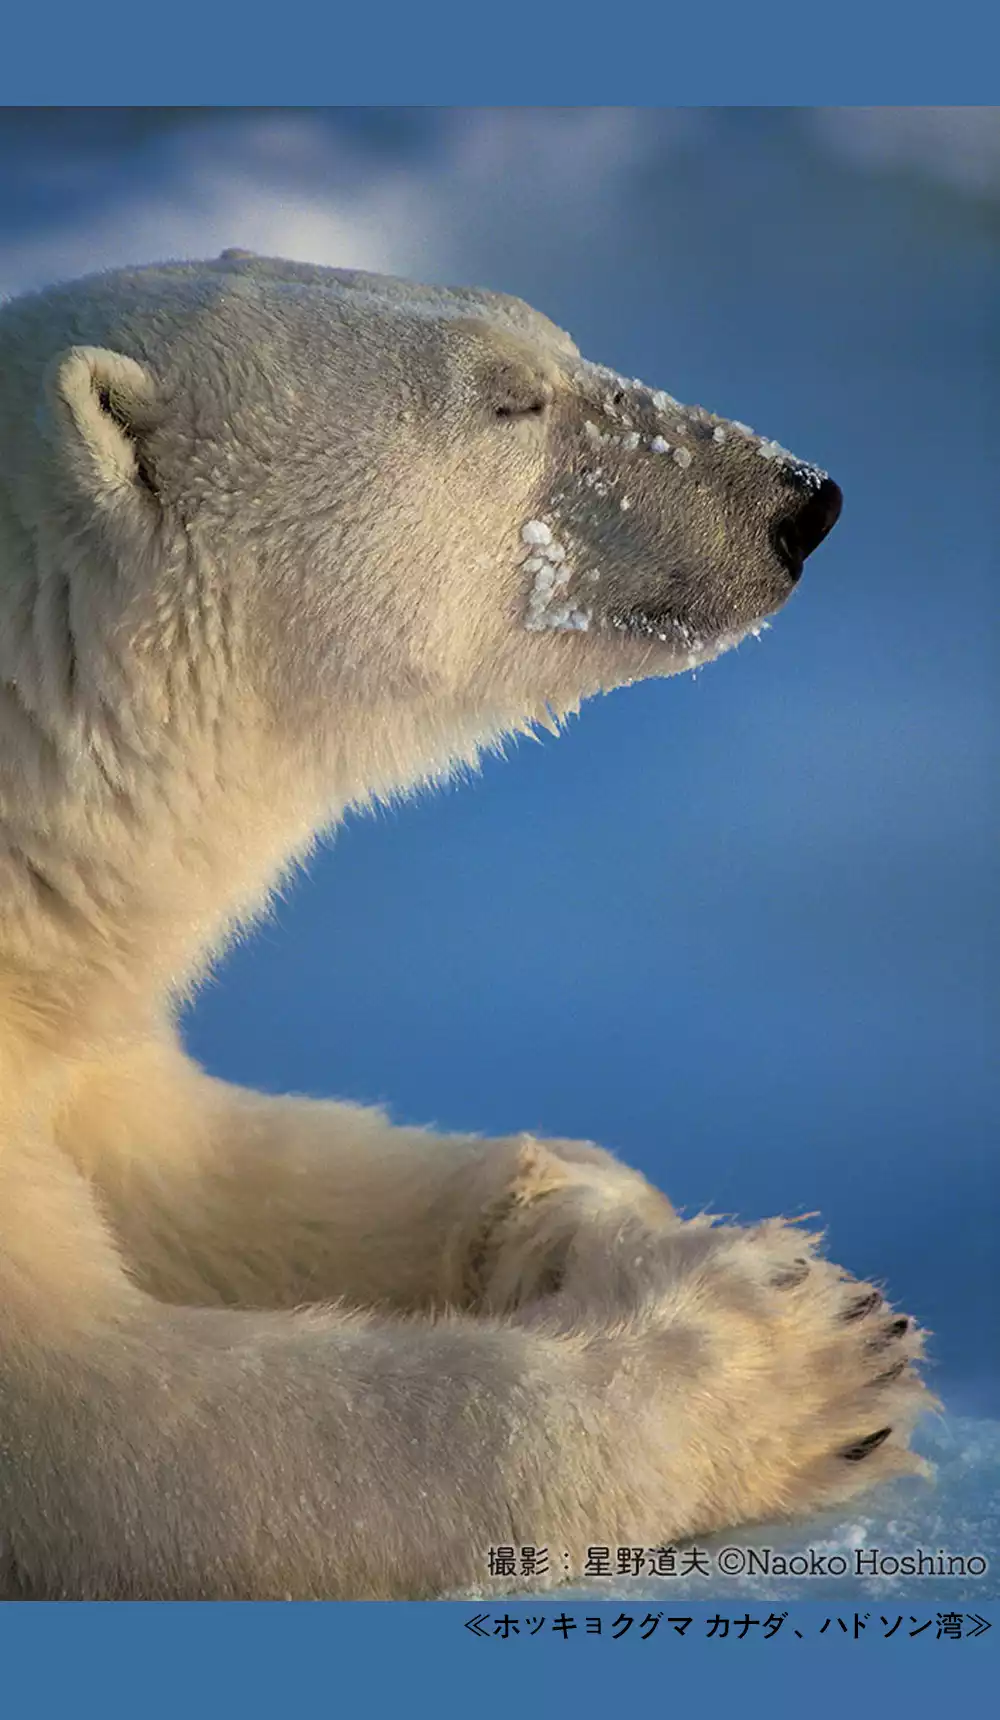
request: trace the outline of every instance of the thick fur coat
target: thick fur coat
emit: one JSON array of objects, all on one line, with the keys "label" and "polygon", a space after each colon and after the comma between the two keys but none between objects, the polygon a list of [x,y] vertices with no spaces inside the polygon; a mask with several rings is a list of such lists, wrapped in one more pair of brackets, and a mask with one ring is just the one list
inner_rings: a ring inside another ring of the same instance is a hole
[{"label": "thick fur coat", "polygon": [[517,300],[228,253],[216,261],[119,271],[9,303],[0,312],[0,1590],[2,1598],[413,1597],[487,1587],[490,1545],[548,1542],[580,1567],[590,1544],[653,1544],[836,1502],[917,1463],[907,1439],[927,1395],[915,1369],[920,1333],[820,1254],[815,1238],[778,1219],[750,1228],[677,1218],[666,1198],[596,1145],[436,1135],[349,1104],[261,1096],[212,1079],[187,1059],[173,1027],[176,1008],[235,926],[258,913],[278,879],[347,808],[433,780],[507,735],[557,718],[592,693],[713,658],[779,609],[840,508],[835,484],[770,441],[583,360],[569,337]]}]

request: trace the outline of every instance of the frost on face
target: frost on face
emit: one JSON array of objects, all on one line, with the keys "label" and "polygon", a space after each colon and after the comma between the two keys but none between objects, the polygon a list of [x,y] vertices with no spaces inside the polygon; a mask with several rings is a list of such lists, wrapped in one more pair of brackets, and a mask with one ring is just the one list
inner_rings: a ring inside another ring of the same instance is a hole
[{"label": "frost on face", "polygon": [[[766,509],[782,507],[786,474],[794,474],[798,487],[818,489],[826,475],[739,421],[728,420],[603,367],[582,362],[572,368],[580,417],[568,410],[560,425],[564,461],[556,487],[532,505],[539,513],[521,525],[519,565],[525,576],[524,627],[534,632],[620,631],[664,643],[691,668],[745,636],[755,608],[769,603],[777,565],[767,534],[757,524]],[[709,542],[704,520],[724,515],[700,574],[692,573],[685,544]],[[741,567],[739,508],[747,510],[747,545],[756,570]],[[671,611],[699,618],[689,638]],[[726,615],[748,618],[745,626],[722,631]],[[714,580],[718,602],[705,597]],[[775,585],[774,596],[782,601],[787,589]]]},{"label": "frost on face", "polygon": [[566,564],[566,552],[564,546],[556,540],[551,528],[545,521],[531,519],[521,529],[521,540],[529,552],[522,564],[523,571],[534,578],[524,625],[528,631],[587,631],[592,613],[565,601],[566,591],[572,572]]},{"label": "frost on face", "polygon": [[[707,439],[717,449],[725,445],[730,434],[755,444],[758,455],[790,472],[809,488],[818,489],[827,473],[802,460],[774,440],[759,435],[742,421],[722,419],[700,407],[684,406],[664,390],[650,388],[637,378],[627,379],[605,366],[585,364],[579,373],[580,383],[592,391],[596,381],[601,387],[601,411],[608,422],[626,429],[602,429],[597,423],[587,422],[583,428],[590,442],[620,447],[630,453],[671,454],[680,470],[687,470],[697,456],[697,448],[676,444],[684,438]],[[628,407],[639,416],[652,410],[662,422],[662,431],[647,440],[634,430],[627,414]]]},{"label": "frost on face", "polygon": [[826,476],[825,472],[811,464],[800,460],[776,441],[763,438],[757,438],[759,445],[757,449],[758,456],[766,460],[773,460],[786,470],[793,472],[804,483],[813,489],[819,489]]}]

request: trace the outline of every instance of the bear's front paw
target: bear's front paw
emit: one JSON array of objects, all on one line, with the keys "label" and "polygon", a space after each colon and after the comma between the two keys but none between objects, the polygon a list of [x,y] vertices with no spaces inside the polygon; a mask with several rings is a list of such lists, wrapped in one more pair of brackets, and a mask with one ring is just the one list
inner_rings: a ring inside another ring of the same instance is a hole
[{"label": "bear's front paw", "polygon": [[916,1372],[924,1337],[913,1320],[891,1309],[876,1286],[859,1282],[818,1253],[820,1239],[779,1218],[746,1228],[717,1224],[707,1218],[680,1225],[659,1249],[662,1276],[658,1307],[650,1302],[638,1323],[645,1328],[645,1365],[664,1377],[672,1439],[698,1455],[703,1474],[690,1477],[703,1501],[693,1532],[838,1504],[886,1476],[928,1470],[907,1447],[918,1414],[938,1405]]}]

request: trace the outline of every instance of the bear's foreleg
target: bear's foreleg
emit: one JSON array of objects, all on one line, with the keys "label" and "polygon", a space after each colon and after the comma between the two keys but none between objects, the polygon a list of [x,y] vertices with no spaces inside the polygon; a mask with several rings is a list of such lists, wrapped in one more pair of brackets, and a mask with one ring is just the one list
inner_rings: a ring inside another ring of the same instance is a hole
[{"label": "bear's foreleg", "polygon": [[579,1274],[594,1280],[614,1313],[615,1286],[622,1274],[613,1258],[635,1229],[653,1236],[677,1222],[668,1201],[641,1176],[591,1144],[520,1136],[494,1140],[391,1125],[380,1111],[334,1101],[263,1095],[208,1077],[167,1034],[81,1069],[56,1124],[61,1147],[95,1187],[132,1274],[150,1295],[172,1303],[286,1307],[341,1298],[357,1305],[413,1310],[447,1306],[476,1312],[509,1310],[558,1287],[571,1255]]},{"label": "bear's foreleg", "polygon": [[911,1324],[817,1255],[814,1240],[777,1221],[750,1229],[678,1223],[645,1248],[635,1307],[609,1327],[588,1313],[588,1289],[571,1264],[562,1290],[509,1316],[382,1316],[333,1308],[269,1312],[164,1306],[142,1293],[121,1267],[92,1190],[52,1144],[5,1141],[0,1159],[0,1598],[398,1598],[496,1590],[488,1565],[491,1546],[546,1545],[553,1579],[581,1573],[588,1547],[670,1543],[771,1515],[843,1502],[871,1482],[918,1466],[905,1444],[926,1395],[914,1367],[921,1339]]}]

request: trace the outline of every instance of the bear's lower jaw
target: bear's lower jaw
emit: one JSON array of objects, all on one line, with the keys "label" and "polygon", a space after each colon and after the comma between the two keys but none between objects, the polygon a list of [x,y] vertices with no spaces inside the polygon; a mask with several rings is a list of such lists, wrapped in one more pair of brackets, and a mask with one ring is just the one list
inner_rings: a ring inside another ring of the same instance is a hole
[{"label": "bear's lower jaw", "polygon": [[[617,684],[629,684],[642,678],[665,677],[694,670],[717,659],[749,638],[760,639],[770,626],[770,620],[765,616],[725,628],[699,629],[692,624],[661,612],[647,612],[639,607],[626,610],[614,611],[594,622],[593,627],[615,644],[630,673]],[[630,660],[634,654],[637,660],[633,665]]]}]

